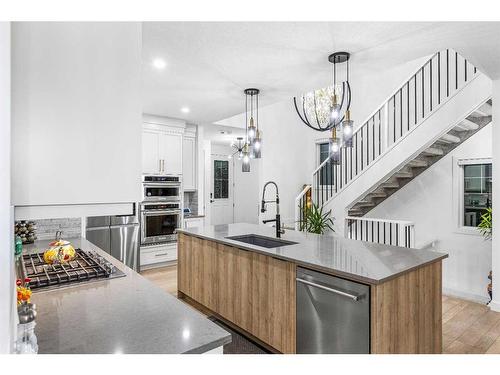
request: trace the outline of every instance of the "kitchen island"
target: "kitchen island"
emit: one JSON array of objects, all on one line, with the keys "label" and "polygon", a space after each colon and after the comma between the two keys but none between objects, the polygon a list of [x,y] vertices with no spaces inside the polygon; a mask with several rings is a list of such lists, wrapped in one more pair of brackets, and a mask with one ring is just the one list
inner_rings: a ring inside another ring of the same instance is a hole
[{"label": "kitchen island", "polygon": [[[69,239],[75,248],[96,252],[124,273],[124,277],[88,282],[83,282],[58,289],[34,290],[31,301],[37,305],[36,332],[40,353],[103,354],[122,353],[127,354],[140,353],[161,354],[200,353],[220,350],[222,346],[232,341],[230,334],[185,303],[168,294],[96,246],[82,238]],[[49,241],[39,241],[25,247],[25,253],[41,252],[46,249]]]},{"label": "kitchen island", "polygon": [[178,288],[179,296],[205,312],[213,315],[273,351],[287,353],[297,353],[297,275],[299,269],[333,276],[366,287],[368,291],[363,298],[369,309],[365,322],[369,335],[366,353],[442,353],[441,288],[441,261],[449,255],[442,253],[397,247],[346,239],[333,235],[324,236],[287,230],[281,239],[292,242],[282,246],[265,247],[228,237],[255,235],[270,238],[275,237],[275,229],[266,226],[241,223],[179,230],[178,263]]}]

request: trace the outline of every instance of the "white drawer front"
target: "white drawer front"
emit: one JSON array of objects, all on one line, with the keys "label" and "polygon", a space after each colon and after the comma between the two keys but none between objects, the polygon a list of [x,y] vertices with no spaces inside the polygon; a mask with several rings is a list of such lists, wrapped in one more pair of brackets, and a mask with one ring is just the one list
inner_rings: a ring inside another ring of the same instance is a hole
[{"label": "white drawer front", "polygon": [[155,247],[151,249],[141,248],[140,261],[141,266],[164,262],[176,261],[177,257],[177,247],[168,246],[170,247]]},{"label": "white drawer front", "polygon": [[202,227],[204,224],[204,218],[189,218],[191,219],[186,219],[184,220],[185,224],[185,228],[191,228]]}]

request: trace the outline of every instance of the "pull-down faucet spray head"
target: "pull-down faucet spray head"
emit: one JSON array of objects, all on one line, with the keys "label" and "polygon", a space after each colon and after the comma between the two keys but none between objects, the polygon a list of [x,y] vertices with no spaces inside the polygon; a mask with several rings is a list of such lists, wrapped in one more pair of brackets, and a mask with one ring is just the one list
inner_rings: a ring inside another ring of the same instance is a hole
[{"label": "pull-down faucet spray head", "polygon": [[269,184],[273,184],[275,186],[276,192],[276,199],[275,201],[277,205],[277,210],[279,214],[279,197],[278,188],[277,184],[273,181],[268,181],[264,186],[263,188],[261,206],[261,211],[262,213],[266,212],[266,206],[265,195],[266,189]]}]

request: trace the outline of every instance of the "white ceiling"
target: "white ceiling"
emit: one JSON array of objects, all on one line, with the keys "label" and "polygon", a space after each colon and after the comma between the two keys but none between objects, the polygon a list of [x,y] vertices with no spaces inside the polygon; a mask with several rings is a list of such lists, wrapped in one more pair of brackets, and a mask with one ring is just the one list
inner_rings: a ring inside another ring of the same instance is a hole
[{"label": "white ceiling", "polygon": [[205,127],[204,134],[204,139],[209,140],[215,143],[230,145],[232,141],[236,141],[237,137],[245,137],[245,130],[241,128],[226,126],[215,124],[211,124]]},{"label": "white ceiling", "polygon": [[[350,67],[352,73],[361,76],[392,67],[446,48],[453,48],[470,60],[481,70],[494,79],[500,78],[500,22],[435,23],[345,22],[317,23],[295,22],[240,22],[236,23],[210,22],[148,22],[143,24],[144,112],[182,119],[196,123],[213,123],[244,111],[244,99],[243,90],[248,87],[261,88],[260,106],[262,106],[290,98],[299,93],[324,86],[329,80],[331,69],[326,57],[333,51],[346,50],[353,54]],[[166,69],[158,70],[152,66],[152,60],[158,57],[163,58],[167,64]],[[184,106],[190,107],[190,113],[186,114],[179,109]]]}]

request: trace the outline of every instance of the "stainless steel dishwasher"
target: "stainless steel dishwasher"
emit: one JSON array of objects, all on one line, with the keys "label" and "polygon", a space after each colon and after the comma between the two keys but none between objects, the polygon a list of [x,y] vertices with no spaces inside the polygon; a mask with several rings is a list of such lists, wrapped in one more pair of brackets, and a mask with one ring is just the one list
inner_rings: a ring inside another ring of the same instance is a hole
[{"label": "stainless steel dishwasher", "polygon": [[370,353],[370,303],[369,286],[303,268],[298,267],[296,280],[297,302],[297,324],[296,347],[297,353],[325,353],[329,354]]}]

